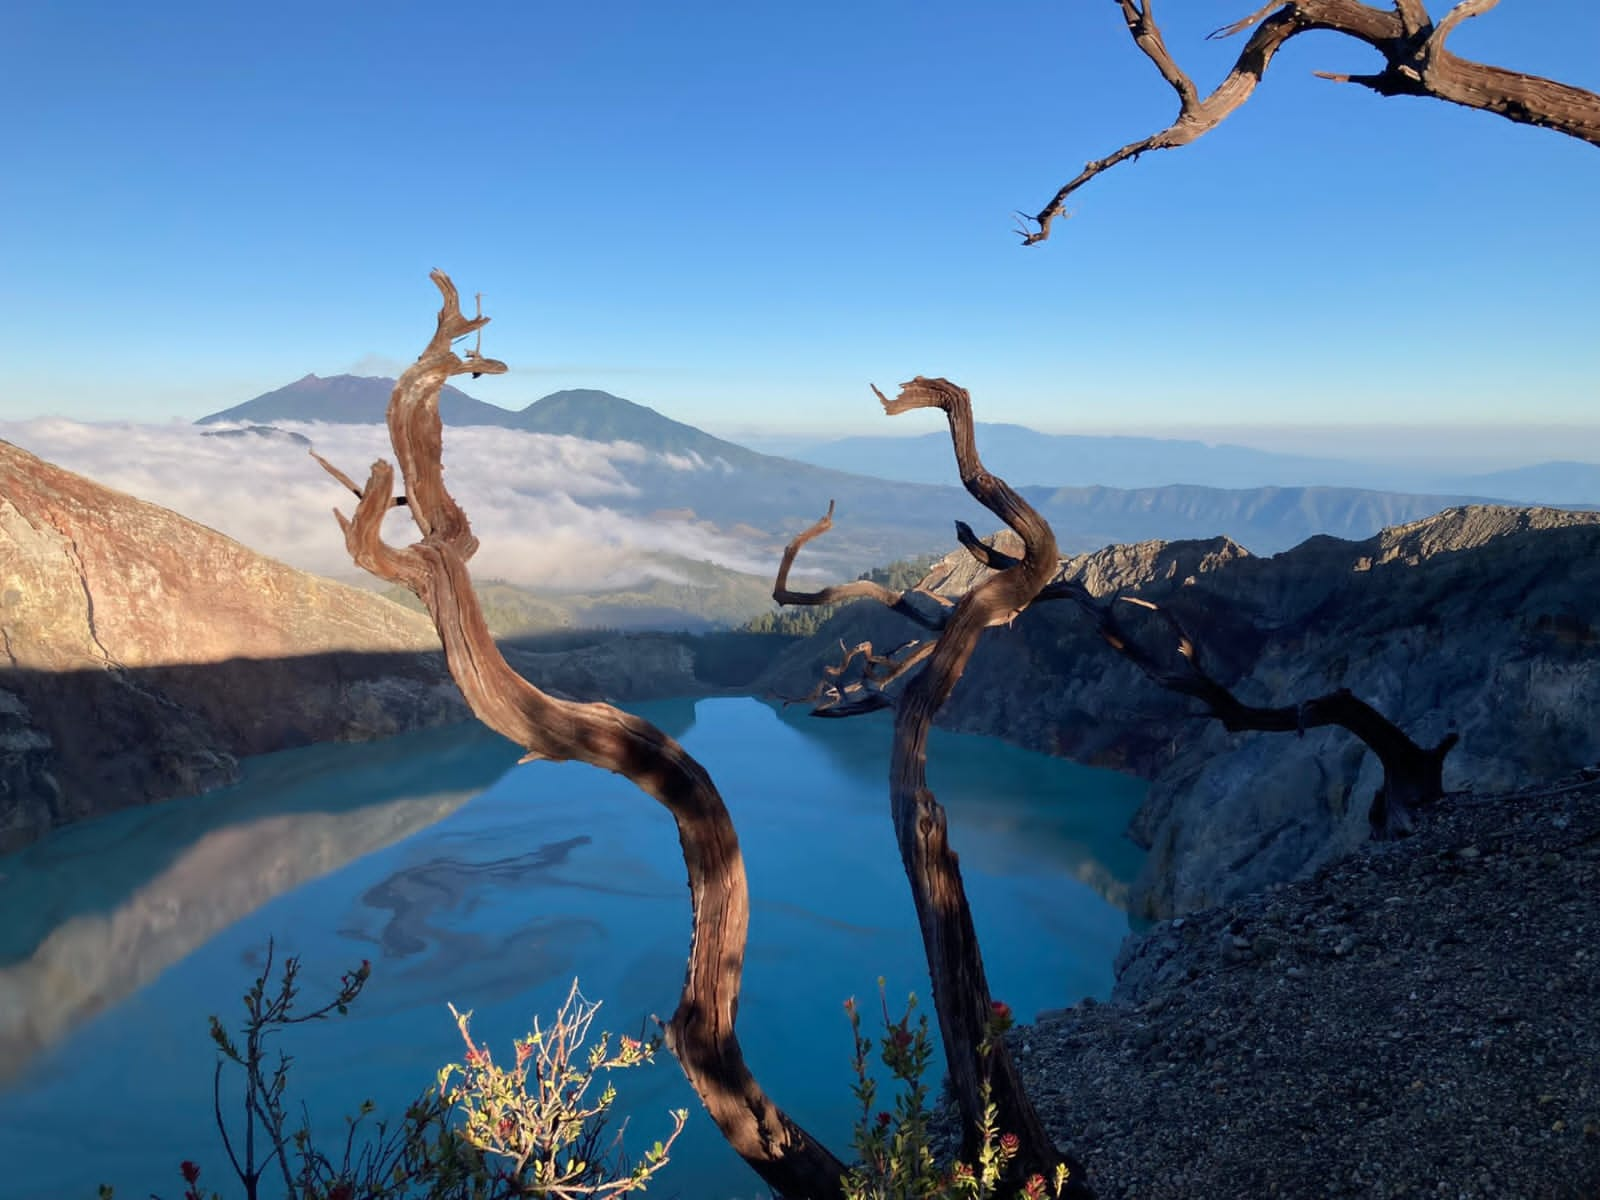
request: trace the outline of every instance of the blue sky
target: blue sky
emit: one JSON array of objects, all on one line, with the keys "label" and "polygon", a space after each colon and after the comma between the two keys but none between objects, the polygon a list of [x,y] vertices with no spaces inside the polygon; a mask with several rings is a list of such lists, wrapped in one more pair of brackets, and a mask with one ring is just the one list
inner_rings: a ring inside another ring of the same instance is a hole
[{"label": "blue sky", "polygon": [[[0,195],[0,351],[8,366],[0,417],[174,420],[228,406],[308,373],[392,373],[426,342],[436,304],[426,271],[440,265],[495,318],[484,347],[514,370],[471,391],[511,408],[563,386],[601,386],[713,430],[889,431],[865,385],[941,373],[972,388],[982,417],[1059,430],[1251,430],[1292,425],[1314,441],[1377,425],[1548,425],[1593,431],[1597,400],[1600,152],[1566,138],[1431,101],[1391,100],[1312,78],[1313,69],[1368,70],[1373,54],[1332,34],[1297,38],[1249,105],[1197,145],[1125,165],[1088,185],[1046,246],[1020,249],[1009,213],[1037,208],[1084,163],[1166,123],[1173,95],[1129,40],[1111,0],[976,4],[488,3],[462,10],[403,3],[230,5],[24,4],[9,15],[0,75],[10,125]],[[1458,52],[1600,89],[1600,7],[1587,0],[1523,0],[1467,23],[1451,43]],[[1204,89],[1219,77],[1240,43],[1205,43],[1204,33],[1251,8],[1249,0],[1190,0],[1163,6],[1168,43]]]}]

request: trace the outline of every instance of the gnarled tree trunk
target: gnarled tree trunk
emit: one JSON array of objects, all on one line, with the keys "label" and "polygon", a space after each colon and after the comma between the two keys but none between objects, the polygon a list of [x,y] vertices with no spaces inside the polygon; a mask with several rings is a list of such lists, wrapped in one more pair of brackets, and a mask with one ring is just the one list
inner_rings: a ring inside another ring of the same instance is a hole
[{"label": "gnarled tree trunk", "polygon": [[[398,380],[386,417],[407,493],[396,501],[393,468],[385,461],[374,462],[364,488],[319,456],[319,462],[360,498],[352,521],[336,513],[355,563],[381,578],[407,586],[424,602],[440,634],[450,672],[477,718],[529,751],[524,759],[577,760],[621,774],[669,810],[676,822],[689,884],[693,924],[686,973],[678,1005],[666,1027],[667,1044],[727,1141],[769,1185],[792,1200],[842,1200],[844,1164],[786,1115],[763,1091],[744,1060],[735,1025],[749,915],[748,889],[738,840],[725,804],[705,769],[672,738],[640,718],[603,703],[576,703],[548,697],[509,667],[488,631],[466,567],[478,544],[465,514],[445,487],[441,466],[442,432],[437,400],[443,383],[454,374],[502,374],[506,365],[471,352],[458,357],[450,343],[488,323],[486,317],[463,318],[455,287],[437,270],[431,276],[444,297],[435,333],[423,354]],[[400,550],[383,542],[380,522],[396,502],[408,506],[422,540]]]},{"label": "gnarled tree trunk", "polygon": [[[808,593],[789,589],[788,574],[799,548],[831,526],[832,510],[787,546],[773,594],[783,604],[824,604],[858,595],[872,598],[939,632],[933,643],[913,643],[909,657],[875,656],[867,645],[850,652],[866,656],[865,669],[874,686],[836,694],[817,715],[847,716],[893,705],[896,715],[890,779],[891,815],[919,920],[951,1083],[962,1114],[969,1155],[984,1111],[985,1084],[997,1111],[999,1129],[1020,1139],[1012,1170],[1018,1180],[1036,1173],[1050,1178],[1064,1159],[1037,1115],[1004,1040],[992,1038],[994,1007],[956,854],[949,843],[946,813],[926,783],[926,749],[932,722],[960,678],[985,628],[1009,623],[1025,610],[1057,571],[1059,555],[1051,526],[1001,479],[985,470],[976,449],[969,393],[945,380],[919,377],[905,384],[894,401],[878,394],[889,415],[921,408],[939,408],[948,418],[959,475],[968,492],[1022,537],[1025,554],[943,611],[915,605],[907,594],[860,582]],[[912,665],[927,662],[895,702],[882,689]],[[1078,1163],[1070,1162],[1069,1196],[1090,1197]]]}]

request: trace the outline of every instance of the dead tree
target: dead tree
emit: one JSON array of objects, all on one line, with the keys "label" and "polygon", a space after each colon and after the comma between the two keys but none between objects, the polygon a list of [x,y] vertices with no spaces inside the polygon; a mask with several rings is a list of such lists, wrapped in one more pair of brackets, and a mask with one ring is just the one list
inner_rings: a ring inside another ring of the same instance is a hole
[{"label": "dead tree", "polygon": [[[956,854],[950,845],[945,813],[926,783],[926,744],[932,722],[960,678],[985,629],[1012,623],[1034,604],[1070,599],[1093,618],[1103,639],[1161,687],[1197,699],[1229,730],[1292,731],[1336,724],[1357,736],[1378,756],[1385,776],[1368,816],[1376,837],[1395,837],[1410,831],[1416,810],[1440,798],[1442,762],[1458,739],[1453,732],[1431,749],[1422,748],[1370,705],[1342,689],[1293,706],[1248,706],[1205,670],[1196,644],[1173,613],[1139,597],[1120,598],[1154,615],[1174,636],[1177,665],[1144,646],[1117,617],[1114,601],[1101,603],[1076,581],[1057,579],[1061,563],[1051,526],[1001,479],[984,469],[976,449],[969,393],[945,380],[916,377],[892,401],[877,393],[889,415],[919,408],[940,408],[947,416],[960,477],[968,491],[1022,539],[1020,558],[984,544],[963,521],[955,523],[959,540],[978,561],[995,572],[955,602],[915,588],[898,592],[864,580],[803,593],[789,587],[789,573],[801,548],[832,528],[833,508],[785,547],[772,592],[779,605],[822,605],[855,598],[873,599],[937,635],[933,640],[911,640],[881,654],[865,641],[845,651],[807,698],[816,716],[841,718],[892,707],[896,714],[890,785],[892,819],[919,919],[950,1076],[969,1137],[983,1112],[983,1084],[987,1077],[1002,1128],[1021,1138],[1020,1172],[1049,1174],[1062,1157],[1038,1119],[1003,1042],[985,1059],[979,1052],[990,1018],[992,1001]],[[918,666],[923,667],[897,695],[888,689]]]},{"label": "dead tree", "polygon": [[1019,231],[1026,246],[1047,240],[1054,219],[1065,214],[1067,197],[1101,173],[1147,152],[1187,145],[1212,130],[1250,98],[1277,52],[1294,36],[1312,30],[1339,32],[1366,44],[1383,56],[1384,68],[1373,74],[1316,72],[1320,78],[1361,85],[1385,96],[1429,97],[1496,114],[1511,121],[1544,127],[1600,147],[1600,95],[1567,84],[1461,58],[1446,48],[1447,38],[1465,20],[1494,9],[1499,0],[1460,0],[1435,23],[1422,0],[1395,0],[1390,9],[1350,0],[1275,0],[1209,35],[1221,39],[1254,28],[1228,75],[1204,98],[1170,53],[1152,11],[1153,0],[1116,0],[1133,40],[1177,94],[1180,112],[1168,127],[1090,163],[1065,185]]},{"label": "dead tree", "polygon": [[[1265,707],[1246,704],[1206,669],[1199,644],[1175,613],[1144,598],[1127,595],[1099,601],[1077,580],[1057,580],[1042,589],[1035,602],[1070,599],[1093,620],[1102,639],[1159,687],[1198,700],[1205,709],[1195,715],[1217,719],[1228,732],[1303,732],[1313,728],[1337,726],[1359,738],[1376,756],[1384,774],[1367,816],[1375,840],[1390,840],[1412,833],[1418,811],[1437,801],[1443,795],[1442,766],[1460,736],[1452,731],[1432,748],[1421,746],[1370,705],[1343,688],[1295,704]],[[1125,603],[1149,613],[1172,640],[1167,653],[1149,648],[1117,614],[1117,604]],[[996,570],[1008,570],[1018,560],[981,542],[963,522],[957,522],[958,539],[981,564]]]},{"label": "dead tree", "polygon": [[[478,546],[466,515],[443,483],[439,392],[452,375],[504,373],[506,364],[482,357],[475,348],[458,357],[451,344],[488,323],[487,317],[464,318],[455,287],[442,271],[431,274],[444,299],[434,334],[421,356],[398,380],[386,414],[390,437],[406,487],[402,501],[394,495],[394,468],[386,461],[374,462],[364,487],[321,458],[317,460],[359,498],[352,520],[336,513],[355,563],[386,581],[406,585],[424,603],[439,633],[451,674],[477,718],[528,751],[524,759],[577,760],[621,774],[669,810],[676,822],[690,888],[692,928],[686,973],[677,1009],[665,1027],[665,1041],[727,1141],[772,1188],[795,1200],[841,1199],[844,1164],[787,1116],[765,1093],[747,1066],[734,1028],[750,910],[744,865],[731,817],[706,770],[673,739],[646,721],[603,703],[573,703],[545,695],[508,666],[488,631],[466,567]],[[406,505],[422,537],[405,549],[387,545],[380,532],[384,514],[398,502]]]},{"label": "dead tree", "polygon": [[[1059,569],[1057,544],[1050,524],[1002,480],[985,469],[977,453],[969,393],[947,381],[920,377],[906,383],[893,401],[877,393],[889,416],[920,408],[939,408],[947,417],[961,480],[968,492],[1022,538],[1023,552],[951,606],[916,602],[914,591],[899,593],[861,581],[808,593],[790,590],[787,575],[800,548],[831,527],[832,510],[787,546],[772,593],[780,604],[823,604],[853,597],[873,598],[938,633],[933,641],[909,643],[886,655],[876,655],[867,643],[847,653],[840,675],[856,657],[862,660],[863,683],[840,686],[823,685],[818,715],[848,716],[893,706],[895,715],[890,787],[893,824],[917,911],[951,1083],[963,1117],[969,1151],[983,1111],[983,1087],[987,1078],[1000,1129],[1018,1136],[1021,1145],[1013,1167],[1022,1178],[1037,1172],[1048,1178],[1063,1159],[1037,1115],[1002,1039],[986,1058],[980,1051],[993,1021],[992,1000],[957,857],[949,842],[945,811],[926,784],[926,746],[932,722],[960,678],[985,629],[1008,624],[1029,607]],[[926,664],[892,700],[886,686],[920,664]],[[1078,1164],[1068,1162],[1078,1195],[1088,1195]]]}]

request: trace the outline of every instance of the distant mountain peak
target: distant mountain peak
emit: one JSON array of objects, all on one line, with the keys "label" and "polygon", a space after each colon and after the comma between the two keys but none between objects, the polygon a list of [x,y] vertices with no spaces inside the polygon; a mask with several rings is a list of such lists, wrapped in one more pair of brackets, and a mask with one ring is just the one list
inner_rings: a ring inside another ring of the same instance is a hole
[{"label": "distant mountain peak", "polygon": [[698,456],[706,462],[721,458],[736,465],[759,457],[753,451],[715,437],[695,427],[669,418],[655,409],[597,389],[579,388],[556,391],[530,404],[518,414],[517,427],[533,432],[563,435],[604,442],[632,442],[657,453]]},{"label": "distant mountain peak", "polygon": [[[708,462],[720,458],[738,464],[758,457],[753,452],[672,419],[651,408],[596,388],[565,389],[546,395],[517,412],[481,401],[447,385],[440,392],[440,414],[447,426],[493,426],[607,442],[627,441],[662,454],[697,455]],[[260,427],[286,421],[381,425],[395,383],[394,379],[343,374],[327,377],[309,373],[292,383],[227,409],[200,418],[196,424],[235,423]]]},{"label": "distant mountain peak", "polygon": [[560,389],[531,403],[522,411],[526,412],[538,406],[552,404],[593,404],[618,406],[630,409],[642,409],[653,412],[645,406],[600,389],[586,388]]},{"label": "distant mountain peak", "polygon": [[[396,380],[391,378],[341,374],[325,377],[310,372],[294,382],[234,406],[199,418],[196,424],[237,423],[268,425],[285,421],[321,422],[337,424],[382,424]],[[447,425],[500,426],[514,425],[518,414],[477,399],[447,385],[440,392],[440,412]]]}]

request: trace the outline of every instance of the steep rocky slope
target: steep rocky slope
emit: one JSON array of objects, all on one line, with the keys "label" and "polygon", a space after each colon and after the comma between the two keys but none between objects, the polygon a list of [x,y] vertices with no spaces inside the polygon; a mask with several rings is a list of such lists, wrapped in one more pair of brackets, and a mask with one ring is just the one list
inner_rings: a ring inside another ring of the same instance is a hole
[{"label": "steep rocky slope", "polygon": [[[1600,518],[1593,513],[1465,506],[1355,542],[1320,536],[1273,558],[1255,558],[1225,539],[1115,547],[1064,561],[1063,572],[1101,596],[1124,590],[1145,595],[1180,613],[1203,647],[1210,668],[1249,703],[1289,703],[1344,686],[1376,705],[1419,741],[1433,743],[1453,726],[1463,739],[1446,764],[1446,787],[1490,790],[1557,776],[1600,758]],[[1340,729],[1294,735],[1225,733],[1215,722],[1191,718],[1192,704],[1157,688],[1102,643],[1085,618],[1066,604],[1028,612],[1012,629],[990,632],[943,715],[949,725],[1147,776],[1153,785],[1131,831],[1151,852],[1134,898],[1145,915],[1169,915],[1235,897],[1313,869],[1365,839],[1367,806],[1379,780],[1377,762]],[[775,662],[761,684],[779,695],[802,696],[841,641],[892,644],[909,635],[903,622],[871,605],[857,604]],[[924,585],[955,596],[986,573],[960,553],[936,566]]]},{"label": "steep rocky slope", "polygon": [[[377,595],[296,571],[168,510],[108,489],[0,441],[0,851],[26,843],[60,824],[134,804],[202,791],[236,779],[237,758],[316,742],[362,740],[467,718],[428,620]],[[537,683],[567,695],[624,699],[701,692],[689,649],[670,639],[639,638],[546,655],[510,649],[507,657]]]},{"label": "steep rocky slope", "polygon": [[20,844],[65,821],[136,803],[203,790],[235,779],[237,757],[311,742],[375,737],[466,716],[433,650],[437,641],[428,622],[374,595],[294,571],[179,515],[110,490],[0,442],[0,847]]},{"label": "steep rocky slope", "polygon": [[1196,1197],[1434,1197],[1590,1200],[1600,1194],[1600,999],[1595,946],[1600,923],[1600,779],[1590,770],[1546,788],[1503,795],[1449,798],[1412,839],[1368,846],[1296,883],[1158,925],[1125,945],[1111,1002],[1049,1012],[1011,1034],[1022,1072],[1048,1128],[1086,1163],[1088,1181],[1105,1200],[1189,1200]]}]

